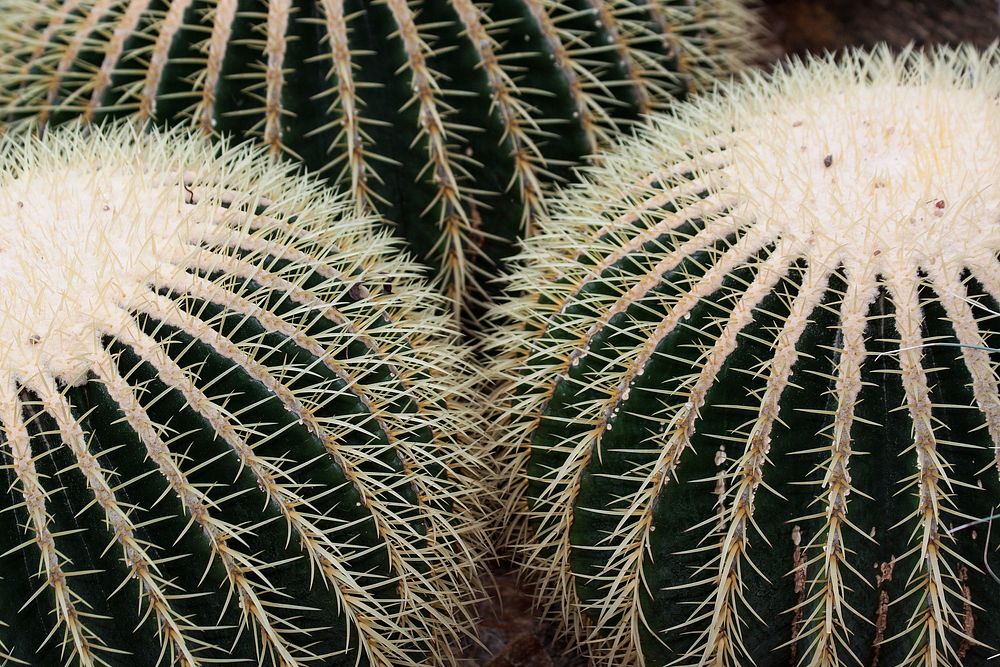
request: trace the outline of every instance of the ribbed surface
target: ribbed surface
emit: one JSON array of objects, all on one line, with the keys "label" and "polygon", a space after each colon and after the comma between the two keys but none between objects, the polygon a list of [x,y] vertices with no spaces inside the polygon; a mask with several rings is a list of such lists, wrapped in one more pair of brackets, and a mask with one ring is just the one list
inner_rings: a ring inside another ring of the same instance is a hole
[{"label": "ribbed surface", "polygon": [[[929,100],[959,88],[980,90],[985,105],[997,91],[996,51],[985,56],[950,52],[931,60],[851,56],[842,70],[828,62],[814,72],[792,66],[773,82],[758,79],[729,104],[722,98],[660,125],[614,155],[581,186],[558,202],[558,211],[527,246],[510,288],[521,296],[496,313],[510,319],[493,343],[508,354],[494,433],[510,479],[510,543],[539,587],[538,605],[555,616],[559,611],[600,665],[982,665],[998,651],[999,531],[991,528],[1000,500],[1000,398],[996,368],[1000,357],[1000,271],[994,239],[939,230],[948,252],[936,258],[910,254],[910,246],[877,248],[866,257],[827,255],[830,245],[779,233],[740,209],[743,184],[730,182],[730,132],[756,100],[808,99],[853,81],[926,87]],[[978,190],[961,199],[931,200],[928,207],[959,222],[977,208]],[[854,214],[861,235],[879,227],[874,204]],[[803,150],[824,169],[823,145],[802,145]],[[806,218],[786,201],[788,228]],[[960,164],[939,165],[942,175],[962,172]],[[996,136],[997,126],[977,128],[979,138]],[[966,120],[943,118],[941,127],[962,127]]]},{"label": "ribbed surface", "polygon": [[48,0],[36,3],[2,2],[4,40],[0,100],[13,118],[31,117],[43,122],[81,114],[94,121],[107,114],[129,114],[170,124],[192,123],[206,131],[259,137],[275,152],[294,156],[343,185],[395,223],[415,254],[439,271],[450,296],[476,300],[517,237],[528,233],[530,220],[543,209],[545,186],[639,116],[740,67],[752,51],[757,23],[738,0],[618,1],[501,0],[481,5],[468,0],[432,0],[416,6],[403,0],[278,0],[271,2],[228,0]]},{"label": "ribbed surface", "polygon": [[392,245],[346,211],[345,203],[242,150],[221,155],[181,135],[137,140],[118,130],[83,141],[71,132],[55,137],[52,149],[5,147],[5,169],[50,169],[62,162],[120,167],[172,179],[189,166],[205,176],[188,177],[177,213],[203,222],[183,228],[192,235],[187,249],[149,278],[145,291],[121,297],[128,324],[103,334],[105,345],[84,381],[72,386],[41,372],[24,377],[7,371],[0,381],[0,457],[3,461],[0,532],[0,665],[201,665],[225,659],[263,665],[451,665],[455,648],[469,631],[468,604],[475,593],[472,568],[481,543],[473,509],[479,501],[466,412],[455,401],[466,390],[454,337],[434,309],[441,301],[420,284],[415,267],[386,257]]}]

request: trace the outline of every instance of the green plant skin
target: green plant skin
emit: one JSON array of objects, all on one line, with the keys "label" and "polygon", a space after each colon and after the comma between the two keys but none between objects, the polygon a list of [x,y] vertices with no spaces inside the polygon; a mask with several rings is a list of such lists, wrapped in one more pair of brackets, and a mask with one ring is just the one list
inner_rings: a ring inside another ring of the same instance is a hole
[{"label": "green plant skin", "polygon": [[[493,292],[498,267],[544,208],[548,188],[647,112],[665,107],[737,69],[753,56],[757,18],[738,0],[657,0],[636,2],[501,0],[478,7],[464,0],[423,2],[417,10],[408,3],[355,0],[252,2],[245,0],[136,0],[25,3],[7,0],[3,4],[0,100],[9,118],[51,122],[81,115],[91,120],[128,114],[164,125],[192,124],[212,133],[259,138],[275,153],[291,156],[350,191],[367,210],[377,210],[405,240],[410,252],[433,269],[446,293],[472,316],[482,311],[476,304]],[[126,25],[121,51],[106,61],[114,30]],[[144,10],[130,22],[134,8]]]},{"label": "green plant skin", "polygon": [[[136,329],[102,329],[97,361],[78,379],[13,368],[3,353],[0,427],[0,665],[59,665],[145,667],[236,661],[261,665],[450,665],[471,633],[471,606],[480,591],[474,571],[484,546],[477,510],[481,497],[472,425],[462,404],[467,370],[438,297],[418,278],[419,268],[395,256],[395,244],[352,213],[348,203],[249,148],[231,149],[176,131],[163,136],[122,128],[97,130],[51,129],[43,140],[10,133],[0,144],[0,198],[11,208],[8,180],[22,174],[55,173],[40,200],[70,199],[81,216],[117,178],[135,178],[124,204],[147,195],[140,186],[161,179],[178,185],[149,205],[207,224],[220,214],[225,235],[184,256],[182,272],[150,278],[129,315]],[[88,188],[64,184],[59,168],[101,165]],[[27,276],[21,290],[39,289]],[[0,326],[12,326],[3,311]]]}]

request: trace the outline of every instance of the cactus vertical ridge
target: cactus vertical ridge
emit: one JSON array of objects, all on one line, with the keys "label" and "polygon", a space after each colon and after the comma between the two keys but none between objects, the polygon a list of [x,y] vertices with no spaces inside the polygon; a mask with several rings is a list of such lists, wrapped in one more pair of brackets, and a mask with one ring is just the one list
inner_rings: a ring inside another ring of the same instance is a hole
[{"label": "cactus vertical ridge", "polygon": [[526,241],[508,288],[512,298],[493,312],[499,324],[489,349],[499,360],[489,415],[507,506],[504,539],[537,589],[536,603],[545,617],[559,619],[597,665],[960,665],[985,663],[996,651],[997,543],[992,524],[999,502],[1000,383],[997,372],[1000,237],[995,232],[997,161],[990,147],[1000,136],[993,112],[1000,81],[997,49],[891,53],[886,50],[795,62],[686,105],[603,157],[582,182],[553,199],[535,237]]},{"label": "cactus vertical ridge", "polygon": [[608,2],[593,0],[499,0],[484,5],[465,0],[433,0],[418,7],[400,2],[376,3],[359,0],[282,0],[270,3],[243,0],[51,0],[30,6],[10,1],[3,5],[5,20],[0,29],[9,42],[0,55],[0,105],[9,121],[31,119],[42,125],[81,116],[89,122],[124,114],[160,125],[192,125],[207,133],[257,138],[275,154],[291,156],[349,190],[365,210],[377,210],[393,223],[418,259],[434,269],[445,291],[475,318],[490,293],[497,268],[544,209],[552,185],[649,111],[664,108],[740,68],[755,54],[756,16],[739,0]]}]

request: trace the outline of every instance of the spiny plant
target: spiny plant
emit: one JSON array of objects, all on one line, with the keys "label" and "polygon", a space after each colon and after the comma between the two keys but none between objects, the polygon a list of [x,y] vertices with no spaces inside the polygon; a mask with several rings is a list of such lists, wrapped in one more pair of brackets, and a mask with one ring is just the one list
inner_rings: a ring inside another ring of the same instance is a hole
[{"label": "spiny plant", "polygon": [[558,200],[525,248],[509,284],[513,299],[495,312],[506,321],[491,342],[500,353],[494,435],[510,484],[508,541],[538,588],[538,604],[547,614],[560,615],[598,665],[984,665],[1000,639],[999,531],[991,528],[1000,500],[1000,394],[998,390],[1000,274],[1000,53],[995,49],[893,54],[881,51],[782,65],[771,75],[757,74],[660,119],[612,153]]},{"label": "spiny plant", "polygon": [[185,133],[148,134],[129,126],[101,129],[67,125],[38,140],[13,131],[0,141],[0,453],[4,480],[0,494],[0,665],[199,665],[231,661],[263,665],[454,665],[454,651],[471,631],[469,604],[478,595],[473,568],[481,547],[475,453],[467,441],[477,431],[461,401],[465,364],[437,295],[419,279],[419,268],[394,256],[395,243],[315,181],[296,177],[252,148],[231,149]]},{"label": "spiny plant", "polygon": [[530,222],[544,206],[545,186],[638,117],[740,67],[752,54],[757,21],[741,0],[501,0],[479,4],[469,0],[423,2],[351,0],[278,1],[231,0],[4,0],[0,5],[0,103],[10,118],[31,118],[42,124],[73,116],[94,120],[110,114],[199,127],[205,132],[259,137],[272,153],[290,155],[350,190],[359,202],[395,223],[411,251],[437,271],[449,295],[459,300],[483,298],[483,285],[494,277],[496,262],[510,253],[514,239],[529,232]]}]

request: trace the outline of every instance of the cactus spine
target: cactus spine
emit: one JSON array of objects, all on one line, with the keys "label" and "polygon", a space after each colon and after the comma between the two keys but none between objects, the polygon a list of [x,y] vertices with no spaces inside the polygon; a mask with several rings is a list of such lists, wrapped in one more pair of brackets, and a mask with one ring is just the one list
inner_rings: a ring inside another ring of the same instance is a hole
[{"label": "cactus spine", "polygon": [[87,130],[69,126],[48,132],[43,142],[10,133],[0,141],[0,332],[0,453],[4,480],[0,500],[0,665],[199,665],[231,660],[264,665],[453,665],[453,650],[470,631],[468,605],[477,592],[472,569],[480,545],[474,453],[465,440],[476,431],[461,403],[463,364],[438,298],[417,279],[418,267],[388,256],[394,244],[344,202],[251,149],[229,149],[176,131],[161,137],[125,127]]},{"label": "cactus spine", "polygon": [[1000,642],[999,531],[991,529],[1000,504],[1000,401],[997,366],[1000,356],[1000,156],[1000,53],[978,53],[967,50],[893,56],[883,51],[787,65],[684,107],[607,156],[582,185],[567,191],[527,245],[509,287],[516,296],[497,313],[513,320],[498,332],[493,345],[505,351],[495,437],[511,478],[509,540],[539,587],[539,606],[553,614],[562,605],[566,622],[599,665],[984,665]]},{"label": "cactus spine", "polygon": [[259,137],[272,153],[292,155],[350,189],[358,201],[393,220],[414,254],[436,269],[451,297],[477,300],[516,237],[527,234],[530,220],[544,207],[545,185],[606,142],[611,132],[738,67],[752,54],[756,21],[739,0],[628,1],[580,0],[499,0],[482,5],[469,0],[423,2],[419,9],[404,0],[241,1],[237,0],[46,0],[30,3],[9,0],[2,5],[4,50],[0,99],[11,118],[31,117],[42,124],[77,114],[89,120],[123,113],[168,124],[191,123],[206,132]]}]

